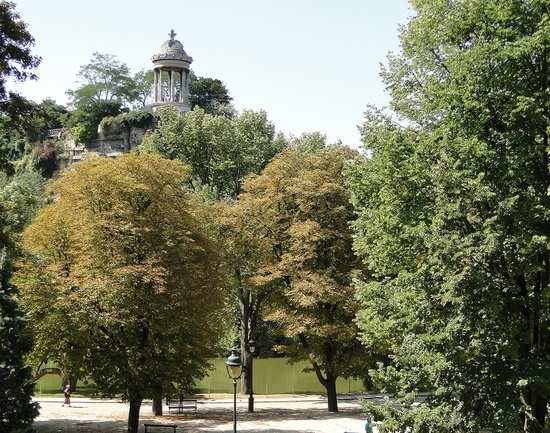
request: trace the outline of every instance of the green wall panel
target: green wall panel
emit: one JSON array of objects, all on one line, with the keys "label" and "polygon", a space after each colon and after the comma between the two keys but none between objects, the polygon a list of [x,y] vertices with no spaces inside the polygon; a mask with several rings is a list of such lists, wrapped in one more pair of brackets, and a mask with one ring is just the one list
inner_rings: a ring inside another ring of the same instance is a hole
[{"label": "green wall panel", "polygon": [[[254,360],[254,394],[307,394],[312,393],[321,394],[325,391],[313,371],[303,371],[310,368],[309,362],[305,361],[290,364],[286,358],[260,358]],[[196,387],[200,393],[212,394],[233,392],[232,382],[227,375],[223,359],[211,359],[213,367],[208,376],[201,380],[196,382]],[[59,376],[49,374],[41,378],[35,386],[36,395],[60,393],[61,382]],[[364,392],[363,381],[356,379],[346,379],[340,378],[337,382],[337,392],[341,394]],[[93,383],[84,385],[79,381],[79,389],[93,392]]]}]

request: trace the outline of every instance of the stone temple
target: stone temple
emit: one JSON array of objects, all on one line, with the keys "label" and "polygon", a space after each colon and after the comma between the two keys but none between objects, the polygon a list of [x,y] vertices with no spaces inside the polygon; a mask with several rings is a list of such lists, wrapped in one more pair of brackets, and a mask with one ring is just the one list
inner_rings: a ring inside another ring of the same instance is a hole
[{"label": "stone temple", "polygon": [[190,66],[193,60],[185,51],[180,41],[176,40],[173,29],[170,33],[170,39],[163,43],[157,53],[152,56],[154,76],[154,101],[152,108],[164,105],[172,105],[182,112],[186,112],[190,110],[189,78]]},{"label": "stone temple", "polygon": [[[189,84],[190,66],[193,60],[186,52],[181,42],[175,38],[176,34],[172,29],[169,37],[152,56],[154,83],[152,94],[152,103],[143,109],[152,112],[163,106],[172,106],[183,113],[191,110]],[[90,155],[97,155],[115,157],[128,152],[140,144],[148,128],[131,127],[128,131],[114,128],[104,128],[98,127],[98,138],[87,143],[76,143],[69,131],[63,128],[49,131],[49,139],[53,141],[57,150],[57,158],[61,169]]]}]

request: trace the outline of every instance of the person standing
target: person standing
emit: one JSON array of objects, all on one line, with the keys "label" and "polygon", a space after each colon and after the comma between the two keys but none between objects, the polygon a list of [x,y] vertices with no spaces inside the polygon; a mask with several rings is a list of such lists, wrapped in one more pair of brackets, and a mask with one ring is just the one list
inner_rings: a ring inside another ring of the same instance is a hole
[{"label": "person standing", "polygon": [[71,389],[70,384],[67,384],[64,389],[63,394],[64,392],[64,402],[62,405],[63,408],[66,404],[67,405],[70,407],[71,407],[70,400],[71,393]]},{"label": "person standing", "polygon": [[372,419],[369,417],[366,422],[365,427],[365,432],[368,433],[373,433],[373,426]]}]

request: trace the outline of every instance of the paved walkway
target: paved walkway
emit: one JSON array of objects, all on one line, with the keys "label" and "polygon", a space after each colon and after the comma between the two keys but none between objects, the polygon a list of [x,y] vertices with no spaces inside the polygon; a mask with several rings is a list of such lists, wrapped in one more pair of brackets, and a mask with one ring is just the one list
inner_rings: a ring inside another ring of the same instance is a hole
[{"label": "paved walkway", "polygon": [[[360,406],[356,400],[339,401],[340,412],[336,414],[328,413],[326,399],[318,396],[290,397],[257,398],[255,402],[255,414],[246,413],[247,403],[246,399],[238,400],[238,432],[243,433],[261,432],[266,433],[342,433],[347,432],[364,433],[364,418],[361,413]],[[40,415],[34,425],[37,433],[121,433],[126,431],[126,424],[128,405],[116,400],[87,399],[81,398],[72,399],[72,408],[61,407],[62,398],[42,398],[37,400],[41,405]],[[142,405],[140,421],[140,432],[144,422],[163,423],[176,423],[180,433],[210,432],[227,433],[233,432],[231,399],[199,400],[197,416],[189,414],[183,415],[166,415],[162,417],[151,416],[151,402],[146,402]],[[167,429],[159,429],[157,433],[162,433],[172,431]]]}]

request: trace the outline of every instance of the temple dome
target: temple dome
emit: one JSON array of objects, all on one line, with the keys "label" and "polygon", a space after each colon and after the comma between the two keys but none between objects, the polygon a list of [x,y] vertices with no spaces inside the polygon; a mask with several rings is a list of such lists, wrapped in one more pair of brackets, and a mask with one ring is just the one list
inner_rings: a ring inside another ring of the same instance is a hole
[{"label": "temple dome", "polygon": [[152,57],[153,62],[160,60],[182,60],[188,63],[192,63],[192,58],[186,53],[183,46],[181,42],[175,39],[174,40],[175,33],[171,32],[171,38],[163,43],[159,49]]}]

